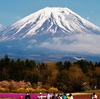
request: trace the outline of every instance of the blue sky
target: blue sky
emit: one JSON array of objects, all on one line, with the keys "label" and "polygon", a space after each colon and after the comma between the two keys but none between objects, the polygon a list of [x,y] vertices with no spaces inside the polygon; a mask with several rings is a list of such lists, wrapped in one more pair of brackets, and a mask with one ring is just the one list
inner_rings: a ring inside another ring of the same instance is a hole
[{"label": "blue sky", "polygon": [[25,17],[26,16],[39,10],[46,7],[66,7],[70,9],[84,18],[96,25],[100,27],[100,0],[0,0],[0,28],[4,28],[12,24],[20,19]]}]

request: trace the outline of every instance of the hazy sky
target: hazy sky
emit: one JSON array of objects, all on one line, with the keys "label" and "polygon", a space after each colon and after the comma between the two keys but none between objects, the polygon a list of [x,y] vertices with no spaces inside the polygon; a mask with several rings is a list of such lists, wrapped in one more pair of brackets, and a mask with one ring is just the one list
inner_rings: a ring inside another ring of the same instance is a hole
[{"label": "hazy sky", "polygon": [[46,7],[66,7],[70,9],[84,18],[88,20],[94,24],[100,27],[100,0],[0,0],[0,28],[3,28],[12,24],[20,19],[25,17],[26,16],[39,10]]}]

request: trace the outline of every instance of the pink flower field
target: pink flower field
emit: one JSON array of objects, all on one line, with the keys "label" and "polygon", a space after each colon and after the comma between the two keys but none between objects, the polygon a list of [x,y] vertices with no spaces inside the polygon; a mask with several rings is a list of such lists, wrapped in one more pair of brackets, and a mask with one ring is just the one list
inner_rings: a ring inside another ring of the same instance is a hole
[{"label": "pink flower field", "polygon": [[[22,97],[24,98],[26,94],[22,94],[14,93],[0,93],[0,97],[3,98],[20,98],[20,96],[24,96]],[[33,99],[37,99],[38,95],[39,94],[30,94],[31,98]],[[46,94],[43,94],[44,97]]]},{"label": "pink flower field", "polygon": [[[0,93],[0,98],[17,98],[17,99],[21,97],[19,96],[23,96],[23,99],[24,99],[24,98],[26,94],[22,94],[18,93],[20,94],[16,93]],[[90,94],[83,94],[85,95],[79,94],[81,95],[73,95],[74,99],[90,99]],[[32,99],[38,99],[38,95],[40,94],[30,94],[31,98]],[[97,94],[98,98],[99,99],[100,99],[100,94]],[[47,95],[45,94],[41,94],[45,97]]]}]

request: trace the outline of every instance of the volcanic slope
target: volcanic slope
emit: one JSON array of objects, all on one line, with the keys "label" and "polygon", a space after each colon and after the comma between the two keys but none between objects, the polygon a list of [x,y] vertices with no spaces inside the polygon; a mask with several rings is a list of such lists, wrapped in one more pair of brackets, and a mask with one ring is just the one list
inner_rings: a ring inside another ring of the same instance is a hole
[{"label": "volcanic slope", "polygon": [[[74,12],[67,8],[55,7],[47,7],[45,8],[40,10],[27,16],[24,18],[9,26],[1,31],[0,32],[0,44],[1,46],[0,51],[0,55],[4,55],[8,54],[9,56],[27,58],[31,58],[35,60],[42,60],[46,61],[46,60],[50,61],[49,60],[55,61],[53,60],[61,60],[72,59],[72,57],[75,59],[74,57],[78,57],[74,55],[82,53],[82,55],[86,56],[88,53],[91,54],[100,54],[99,47],[100,46],[96,46],[97,42],[95,41],[93,43],[93,41],[94,39],[97,40],[99,35],[100,35],[100,28],[83,18]],[[89,36],[91,34],[95,35],[92,41],[92,39],[89,39],[91,36]],[[93,46],[90,46],[90,42],[92,42]],[[76,35],[79,35],[81,34],[81,36],[80,37]],[[87,42],[88,39],[91,41]],[[82,45],[80,40],[82,40]],[[74,35],[75,35],[77,36],[75,38]],[[84,59],[84,57],[81,58]],[[86,35],[88,36],[84,36],[85,35]],[[89,49],[91,48],[92,50]]]},{"label": "volcanic slope", "polygon": [[49,8],[51,7],[47,7],[45,8],[40,10],[22,19],[10,26],[9,26],[0,33],[0,41],[9,40],[17,39],[21,39],[29,37],[33,38],[32,37],[44,35],[45,37],[45,35],[60,36],[71,35],[75,34],[79,34],[82,33],[80,34],[91,33],[100,34],[100,28],[89,22],[83,18],[81,17],[80,16],[69,9],[67,8],[53,7]]}]

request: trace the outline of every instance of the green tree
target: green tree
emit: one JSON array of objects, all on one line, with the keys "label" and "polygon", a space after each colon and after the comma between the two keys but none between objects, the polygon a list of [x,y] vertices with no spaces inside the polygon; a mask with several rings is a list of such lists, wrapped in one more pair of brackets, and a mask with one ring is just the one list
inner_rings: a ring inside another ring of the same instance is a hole
[{"label": "green tree", "polygon": [[63,85],[64,86],[68,87],[70,84],[69,75],[67,71],[65,70],[63,70],[59,72],[57,76],[57,80],[56,84],[59,89],[63,89]]}]

